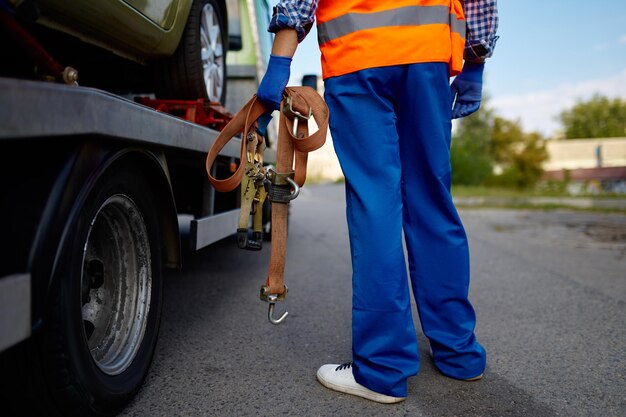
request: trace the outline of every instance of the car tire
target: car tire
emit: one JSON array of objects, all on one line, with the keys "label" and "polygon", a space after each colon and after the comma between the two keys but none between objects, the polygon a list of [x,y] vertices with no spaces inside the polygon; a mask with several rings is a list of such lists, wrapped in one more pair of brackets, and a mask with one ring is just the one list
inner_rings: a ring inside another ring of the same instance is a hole
[{"label": "car tire", "polygon": [[141,171],[126,164],[116,164],[94,186],[83,203],[64,246],[58,275],[53,286],[44,329],[21,346],[15,357],[23,357],[20,369],[27,371],[26,386],[14,387],[24,400],[13,401],[14,415],[116,416],[136,394],[148,373],[157,341],[161,314],[162,292],[160,229],[157,215],[152,208],[150,185]]},{"label": "car tire", "polygon": [[224,104],[226,93],[226,85],[227,75],[226,71],[227,27],[224,14],[216,0],[194,0],[190,12],[185,29],[177,49],[173,56],[157,65],[156,94],[161,98],[194,100],[200,98]]}]

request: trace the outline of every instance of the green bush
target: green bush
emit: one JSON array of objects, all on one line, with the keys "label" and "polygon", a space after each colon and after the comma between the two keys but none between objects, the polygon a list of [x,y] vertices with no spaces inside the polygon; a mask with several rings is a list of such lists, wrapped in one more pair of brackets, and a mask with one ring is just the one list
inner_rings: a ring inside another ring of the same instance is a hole
[{"label": "green bush", "polygon": [[451,150],[452,178],[452,184],[467,185],[483,185],[491,175],[493,170],[493,162],[489,155],[484,150],[479,148],[472,143],[466,141],[460,143],[454,141]]},{"label": "green bush", "polygon": [[[453,137],[450,153],[452,168],[452,183],[456,185],[485,185],[523,189],[532,188],[540,179],[543,173],[542,166],[547,157],[544,140],[538,133],[524,133],[520,121],[511,121],[494,115],[492,111],[483,103],[481,109],[472,115],[460,120],[458,130]],[[495,175],[494,170],[495,166],[499,167],[499,173]]]}]

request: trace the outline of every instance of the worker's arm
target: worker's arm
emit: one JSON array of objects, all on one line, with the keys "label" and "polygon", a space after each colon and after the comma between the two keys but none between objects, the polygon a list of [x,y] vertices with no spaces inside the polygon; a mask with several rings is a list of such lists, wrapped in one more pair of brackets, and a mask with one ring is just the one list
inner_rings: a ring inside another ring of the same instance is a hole
[{"label": "worker's arm", "polygon": [[298,36],[296,30],[287,28],[288,29],[283,29],[276,33],[273,44],[272,49],[272,55],[284,56],[292,58],[295,52],[298,45]]},{"label": "worker's arm", "polygon": [[[258,97],[268,110],[276,110],[280,108],[280,104],[283,92],[290,78],[290,65],[298,44],[297,32],[293,29],[284,29],[276,33],[267,69],[257,92]],[[260,133],[264,133],[263,127]]]},{"label": "worker's arm", "polygon": [[276,33],[285,29],[292,29],[296,31],[298,43],[306,37],[310,30],[315,19],[315,14],[318,6],[319,0],[280,0],[273,10],[273,15],[270,22],[268,31]]},{"label": "worker's arm", "polygon": [[314,21],[318,0],[281,0],[275,8],[269,29],[276,34],[266,72],[261,82],[257,93],[258,97],[268,110],[279,110],[283,92],[289,80],[291,61],[299,42],[307,35]]},{"label": "worker's arm", "polygon": [[477,63],[483,63],[488,58],[492,56],[498,37],[496,34],[498,26],[498,19],[497,0],[465,0],[464,8],[467,25],[467,29],[466,42],[464,56],[466,62]]},{"label": "worker's arm", "polygon": [[464,55],[465,61],[462,72],[456,77],[451,86],[451,92],[453,104],[452,115],[453,119],[467,116],[479,110],[482,97],[482,88],[484,65],[485,60],[492,55],[497,39],[496,33],[498,25],[497,0],[465,0],[464,10],[467,23],[467,35]]}]

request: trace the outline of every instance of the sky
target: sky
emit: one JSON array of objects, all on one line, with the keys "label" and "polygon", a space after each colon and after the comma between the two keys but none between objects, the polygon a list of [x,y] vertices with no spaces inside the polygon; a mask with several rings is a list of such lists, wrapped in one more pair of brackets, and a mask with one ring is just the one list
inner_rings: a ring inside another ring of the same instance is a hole
[{"label": "sky", "polygon": [[[560,127],[558,116],[562,111],[571,108],[577,101],[586,100],[597,94],[626,99],[626,0],[596,0],[592,2],[580,0],[497,0],[500,19],[498,33],[499,37],[493,57],[488,60],[485,69],[484,89],[489,98],[488,106],[494,109],[498,115],[513,120],[519,120],[526,131],[538,131],[548,138],[558,134]],[[292,63],[291,85],[299,85],[303,74],[321,74],[320,58],[315,29],[300,45]],[[276,4],[278,0],[270,0],[270,6]]]}]

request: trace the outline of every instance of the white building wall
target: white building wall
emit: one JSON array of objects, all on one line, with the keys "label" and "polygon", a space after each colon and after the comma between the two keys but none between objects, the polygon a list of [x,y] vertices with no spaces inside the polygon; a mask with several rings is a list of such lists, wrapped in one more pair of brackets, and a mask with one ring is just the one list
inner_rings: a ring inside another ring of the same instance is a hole
[{"label": "white building wall", "polygon": [[[323,147],[313,152],[309,153],[308,157],[307,172],[307,181],[316,182],[324,182],[335,181],[343,179],[343,173],[333,147],[332,135],[329,128],[325,144],[324,143]],[[317,77],[317,91],[322,97],[324,94],[324,85],[321,77]],[[309,131],[313,132],[317,130],[317,126],[314,120],[309,120]]]},{"label": "white building wall", "polygon": [[[329,130],[328,132],[325,144],[319,149],[313,152],[309,153],[308,157],[307,174],[308,181],[316,181],[321,182],[336,181],[344,177],[333,146],[332,137]],[[310,133],[318,129],[314,121],[309,121],[309,127]]]},{"label": "white building wall", "polygon": [[544,170],[549,171],[568,169],[626,166],[626,138],[600,138],[596,139],[583,139],[551,140],[547,141],[546,146],[549,157],[543,166]]}]

